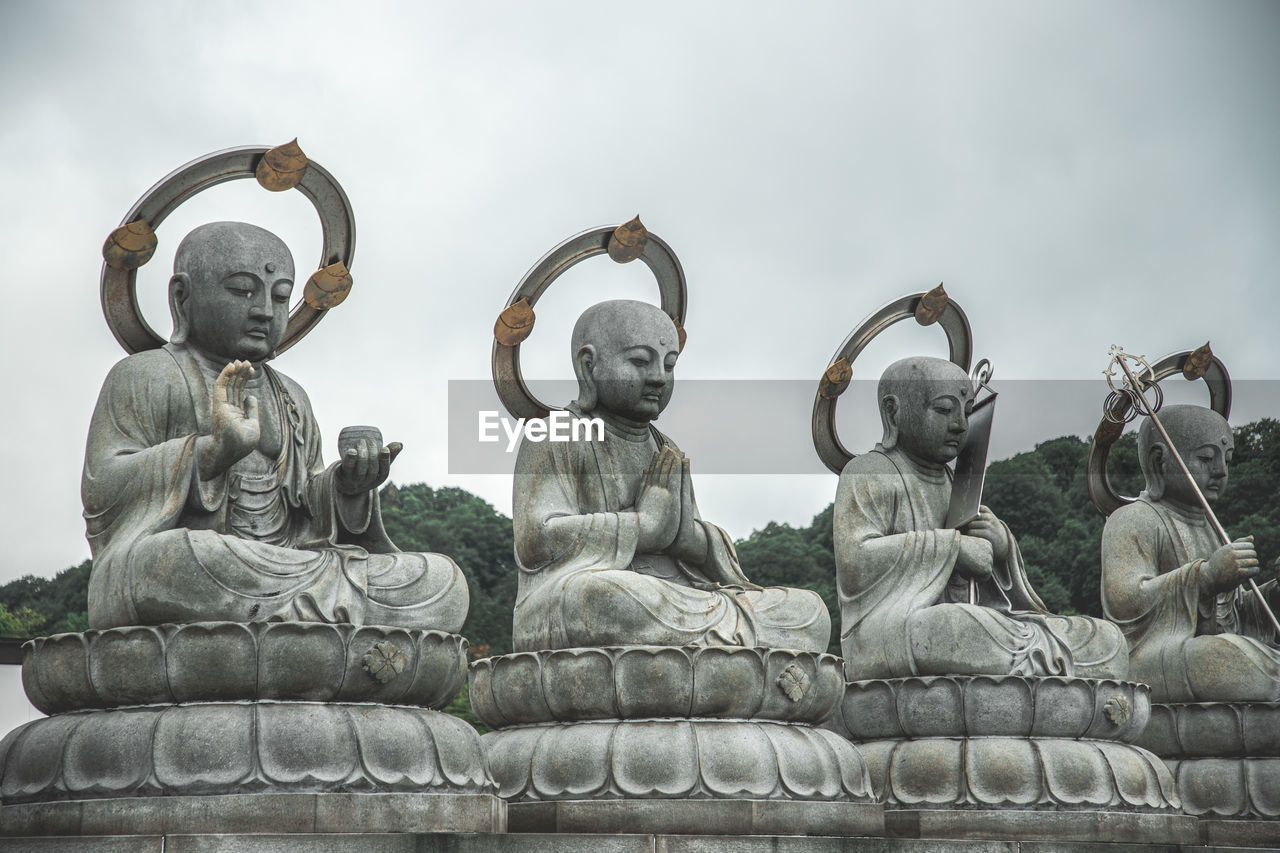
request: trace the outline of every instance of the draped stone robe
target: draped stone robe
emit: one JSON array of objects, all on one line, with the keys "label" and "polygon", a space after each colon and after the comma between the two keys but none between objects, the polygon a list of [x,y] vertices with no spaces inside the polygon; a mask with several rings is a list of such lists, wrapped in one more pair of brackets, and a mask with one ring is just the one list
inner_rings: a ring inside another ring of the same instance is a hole
[{"label": "draped stone robe", "polygon": [[722,529],[700,519],[709,547],[701,567],[666,555],[638,553],[639,523],[634,507],[644,472],[656,450],[672,441],[651,427],[628,432],[610,425],[603,441],[533,442],[523,438],[517,457],[514,486],[514,527],[516,556],[520,571],[514,617],[514,649],[523,650],[619,645],[741,645],[825,652],[830,636],[830,618],[820,597],[810,590],[755,586],[742,573],[731,539]]},{"label": "draped stone robe", "polygon": [[294,381],[264,364],[258,367],[246,391],[257,397],[263,429],[279,430],[280,454],[270,460],[257,448],[225,472],[206,481],[197,469],[196,439],[210,433],[211,390],[221,367],[186,347],[173,344],[127,357],[110,370],[93,413],[82,480],[82,496],[93,561],[88,614],[93,628],[169,622],[293,620],[376,624],[458,631],[469,606],[466,582],[455,562],[443,555],[400,552],[389,540],[382,525],[376,490],[355,497],[339,494],[333,486],[337,465],[324,468],[320,434],[305,392]]},{"label": "draped stone robe", "polygon": [[1020,551],[1012,536],[1007,561],[996,560],[992,577],[977,583],[977,604],[969,604],[968,581],[953,571],[960,551],[960,531],[943,527],[951,495],[951,474],[945,466],[929,470],[897,450],[877,448],[850,461],[841,474],[834,509],[834,543],[842,623],[841,646],[849,680],[947,674],[1068,675],[1123,678],[1128,669],[1124,640],[1114,625],[1087,617],[1057,617],[1047,610],[1028,582]]},{"label": "draped stone robe", "polygon": [[[1131,678],[1151,685],[1153,702],[1234,701],[1280,701],[1280,652],[1272,625],[1247,586],[1216,594],[1209,589],[1203,576],[1205,564],[1220,544],[1205,514],[1153,499],[1145,492],[1133,503],[1117,510],[1107,519],[1102,542],[1103,605],[1106,616],[1120,626],[1130,644]],[[1280,601],[1275,579],[1259,585],[1275,607]]]}]

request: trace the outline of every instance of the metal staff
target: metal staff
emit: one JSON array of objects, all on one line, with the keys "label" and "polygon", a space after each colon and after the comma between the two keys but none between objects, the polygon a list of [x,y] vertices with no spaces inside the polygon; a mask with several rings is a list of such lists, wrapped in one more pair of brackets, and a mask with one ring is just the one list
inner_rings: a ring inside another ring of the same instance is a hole
[{"label": "metal staff", "polygon": [[[1112,390],[1127,397],[1135,413],[1149,416],[1159,432],[1172,457],[1187,480],[1222,544],[1227,545],[1232,541],[1205,498],[1156,413],[1163,399],[1158,384],[1150,383],[1156,392],[1157,402],[1154,406],[1145,399],[1143,386],[1128,364],[1129,360],[1137,361],[1145,365],[1150,373],[1151,368],[1142,357],[1128,355],[1116,344],[1109,349],[1111,360],[1105,373]],[[1248,583],[1263,611],[1269,618],[1277,634],[1280,635],[1280,622],[1272,611],[1255,581],[1250,577]],[[1118,365],[1123,371],[1127,388],[1118,390],[1112,382],[1113,367]],[[1111,401],[1103,407],[1107,418],[1113,419]]]}]

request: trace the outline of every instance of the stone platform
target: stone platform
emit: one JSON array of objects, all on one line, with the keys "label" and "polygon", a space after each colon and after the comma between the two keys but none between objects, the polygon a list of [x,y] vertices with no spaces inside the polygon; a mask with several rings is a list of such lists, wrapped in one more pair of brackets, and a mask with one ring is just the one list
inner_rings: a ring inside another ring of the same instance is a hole
[{"label": "stone platform", "polygon": [[1172,776],[1159,758],[1134,744],[1151,715],[1146,685],[1106,680],[1046,677],[942,676],[849,682],[837,715],[827,724],[855,742],[866,760],[875,791],[885,804],[888,833],[937,838],[1076,840],[1102,843],[1136,838],[1175,844],[1193,843],[1199,838],[1197,824],[1182,812]]},{"label": "stone platform", "polygon": [[100,836],[75,839],[41,838],[0,839],[0,853],[1096,853],[1261,853],[1268,848],[1165,844],[1076,842],[1068,841],[943,841],[885,838],[776,836],[736,837],[701,835],[592,834],[574,835],[522,834],[427,834],[389,833],[377,834]]},{"label": "stone platform", "polygon": [[24,685],[34,705],[51,715],[15,729],[0,744],[0,835],[138,832],[277,832],[287,826],[308,834],[358,826],[361,831],[500,831],[506,828],[505,803],[498,799],[476,730],[441,710],[464,684],[467,641],[441,632],[366,626],[286,623],[204,623],[111,629],[37,639],[24,647]]},{"label": "stone platform", "polygon": [[1214,841],[1246,844],[1272,842],[1280,846],[1280,703],[1219,703],[1153,704],[1151,720],[1138,743],[1165,760],[1176,780],[1185,811],[1200,817],[1206,833]]},{"label": "stone platform", "polygon": [[874,801],[866,767],[855,746],[818,726],[839,701],[844,687],[839,658],[824,654],[736,647],[684,648],[640,646],[517,653],[478,661],[471,666],[471,702],[480,718],[496,729],[482,739],[500,795],[507,800],[513,828],[547,832],[698,832],[737,835],[783,831],[822,834],[880,834],[883,811]]}]

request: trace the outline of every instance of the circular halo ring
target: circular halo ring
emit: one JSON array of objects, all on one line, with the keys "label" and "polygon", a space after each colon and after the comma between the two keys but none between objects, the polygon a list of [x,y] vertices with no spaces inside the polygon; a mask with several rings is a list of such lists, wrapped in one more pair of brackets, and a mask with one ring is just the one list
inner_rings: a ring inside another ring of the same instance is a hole
[{"label": "circular halo ring", "polygon": [[[200,192],[227,181],[255,177],[255,169],[262,156],[270,149],[266,146],[246,146],[211,153],[182,166],[158,182],[137,201],[122,220],[121,226],[145,218],[153,230],[180,205]],[[312,202],[321,220],[323,247],[319,268],[341,261],[350,269],[355,248],[355,225],[349,201],[341,187],[328,171],[311,160],[297,189]],[[100,294],[105,318],[116,340],[130,354],[162,346],[165,340],[151,328],[141,314],[136,295],[136,270],[120,270],[103,263]],[[282,353],[303,338],[326,314],[300,301],[289,316],[284,339],[274,353]]]},{"label": "circular halo ring", "polygon": [[[1134,502],[1137,498],[1120,496],[1111,485],[1107,469],[1107,462],[1111,447],[1122,435],[1129,405],[1126,397],[1118,394],[1114,399],[1119,409],[1111,413],[1118,421],[1104,415],[1092,439],[1087,460],[1086,478],[1088,493],[1095,507],[1105,516],[1124,506]],[[1211,408],[1225,419],[1229,417],[1232,400],[1231,380],[1224,364],[1217,356],[1213,356],[1202,377],[1209,390]],[[1181,372],[1193,351],[1187,350],[1165,356],[1153,364],[1154,383]]]},{"label": "circular halo ring", "polygon": [[[573,266],[589,258],[608,252],[609,240],[619,226],[600,226],[566,239],[541,258],[520,281],[504,307],[509,307],[523,298],[531,308],[556,279]],[[508,347],[494,340],[492,354],[492,377],[500,400],[510,414],[518,418],[545,418],[552,409],[538,400],[525,383],[520,366],[520,343]],[[660,293],[662,310],[680,327],[686,319],[687,293],[685,276],[679,260],[668,244],[650,231],[643,252],[639,256],[654,274]]]},{"label": "circular halo ring", "polygon": [[[921,300],[926,294],[922,292],[905,296],[891,302],[869,316],[845,339],[830,361],[832,365],[844,359],[851,368],[857,357],[875,337],[897,322],[914,317]],[[815,448],[820,458],[829,469],[838,474],[855,456],[843,446],[838,436],[835,421],[836,404],[840,396],[825,397],[821,382],[815,397],[812,421],[812,434]],[[968,374],[972,357],[972,331],[966,315],[957,302],[949,298],[937,322],[945,331],[949,346],[949,359]]]}]

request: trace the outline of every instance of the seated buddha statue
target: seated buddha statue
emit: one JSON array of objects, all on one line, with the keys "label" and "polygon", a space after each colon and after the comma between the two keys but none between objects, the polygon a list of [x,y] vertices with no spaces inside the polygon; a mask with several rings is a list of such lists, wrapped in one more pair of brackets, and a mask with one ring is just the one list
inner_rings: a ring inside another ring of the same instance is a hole
[{"label": "seated buddha statue", "polygon": [[[1158,416],[1195,482],[1187,479],[1148,417],[1139,429],[1138,443],[1145,488],[1137,500],[1111,513],[1104,528],[1102,547],[1102,594],[1105,615],[1121,628],[1130,646],[1131,678],[1150,684],[1155,703],[1280,701],[1280,644],[1264,607],[1245,585],[1260,569],[1251,536],[1222,545],[1195,493],[1196,486],[1211,505],[1222,497],[1235,444],[1226,419],[1207,407],[1179,405],[1163,407]],[[1274,578],[1259,586],[1273,611],[1280,606],[1280,588]]]},{"label": "seated buddha statue", "polygon": [[178,247],[168,293],[174,328],[168,345],[128,356],[114,366],[105,380],[91,421],[82,480],[82,499],[93,560],[88,615],[92,628],[219,620],[239,622],[289,620],[353,623],[459,631],[468,611],[468,587],[458,565],[440,554],[400,552],[390,541],[382,525],[377,488],[385,481],[399,444],[385,445],[369,431],[347,443],[338,462],[324,465],[320,432],[305,391],[267,363],[284,337],[294,279],[294,261],[283,241],[263,229],[243,223],[217,222],[194,229]]},{"label": "seated buddha statue", "polygon": [[524,650],[631,645],[729,645],[824,651],[829,641],[830,617],[819,595],[809,590],[759,586],[750,582],[739,564],[732,541],[723,529],[701,519],[694,496],[689,459],[652,423],[670,402],[680,348],[675,323],[660,309],[644,302],[621,300],[595,304],[578,319],[572,334],[572,354],[580,394],[567,408],[576,416],[603,420],[603,437],[582,429],[569,441],[521,441],[514,477],[514,550],[520,569],[514,617],[514,648]]},{"label": "seated buddha statue", "polygon": [[890,364],[878,382],[877,396],[884,437],[871,451],[854,458],[842,470],[834,507],[834,544],[842,622],[841,645],[849,680],[932,675],[1062,675],[1123,679],[1128,671],[1127,649],[1121,632],[1108,622],[1084,616],[1058,616],[1049,612],[1030,584],[1018,546],[1008,527],[984,506],[976,520],[957,530],[945,526],[952,490],[951,463],[964,445],[974,402],[973,383],[961,368],[944,359],[913,357]]}]

